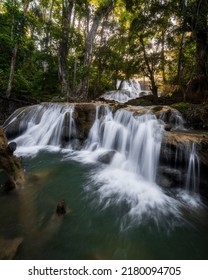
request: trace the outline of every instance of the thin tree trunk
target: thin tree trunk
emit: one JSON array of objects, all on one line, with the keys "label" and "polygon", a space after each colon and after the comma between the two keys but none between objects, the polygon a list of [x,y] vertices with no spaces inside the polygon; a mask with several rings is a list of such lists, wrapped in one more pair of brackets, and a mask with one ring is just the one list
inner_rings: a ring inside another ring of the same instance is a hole
[{"label": "thin tree trunk", "polygon": [[162,66],[162,71],[163,83],[167,82],[166,81],[165,68],[165,33],[166,32],[162,31],[162,62],[161,60]]},{"label": "thin tree trunk", "polygon": [[[10,97],[13,83],[14,77],[15,68],[17,55],[19,45],[17,40],[14,46],[13,50],[12,51],[12,55],[10,67],[10,72],[9,79],[6,92],[6,97],[8,98]],[[29,1],[25,1],[24,8],[23,6],[24,17],[26,16],[29,4]],[[12,32],[13,34],[14,25],[12,27]],[[23,26],[21,26],[22,31],[23,30]],[[18,35],[20,36],[23,34]],[[13,36],[13,35],[14,34],[10,35]]]},{"label": "thin tree trunk", "polygon": [[85,49],[84,64],[84,74],[81,85],[80,90],[80,95],[81,99],[87,100],[88,98],[89,81],[90,77],[90,68],[92,60],[93,49],[94,47],[94,42],[97,31],[98,28],[103,19],[103,18],[108,17],[109,14],[112,10],[114,8],[115,2],[114,0],[110,0],[105,6],[100,9],[98,7],[98,9],[95,13],[94,19],[91,27],[86,37]]},{"label": "thin tree trunk", "polygon": [[16,61],[17,54],[18,48],[18,43],[16,43],[14,47],[12,52],[12,56],[10,68],[10,72],[8,84],[6,92],[6,97],[9,98],[11,94],[12,86],[14,77],[14,73]]},{"label": "thin tree trunk", "polygon": [[156,84],[154,75],[154,71],[151,67],[147,55],[143,39],[143,37],[141,34],[140,39],[140,40],[142,47],[144,58],[148,73],[148,75],[150,79],[151,84],[150,88],[153,94],[155,100],[157,100],[158,96],[158,88]]},{"label": "thin tree trunk", "polygon": [[45,45],[46,53],[48,54],[50,53],[51,55],[51,33],[52,17],[53,9],[55,0],[52,0],[50,8],[49,15],[46,25],[46,32]]}]

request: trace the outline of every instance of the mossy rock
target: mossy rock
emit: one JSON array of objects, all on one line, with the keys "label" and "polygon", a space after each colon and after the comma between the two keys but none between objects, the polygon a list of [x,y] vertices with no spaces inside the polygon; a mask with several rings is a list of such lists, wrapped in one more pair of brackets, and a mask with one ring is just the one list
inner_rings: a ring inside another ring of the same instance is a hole
[{"label": "mossy rock", "polygon": [[182,113],[192,106],[192,104],[187,102],[178,102],[180,103],[175,103],[170,106],[175,109],[176,109]]}]

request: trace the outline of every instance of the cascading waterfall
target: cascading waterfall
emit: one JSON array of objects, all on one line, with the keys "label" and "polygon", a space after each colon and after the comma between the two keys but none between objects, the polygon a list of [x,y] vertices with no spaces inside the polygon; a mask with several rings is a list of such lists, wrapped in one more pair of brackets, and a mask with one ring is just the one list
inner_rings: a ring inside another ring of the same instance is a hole
[{"label": "cascading waterfall", "polygon": [[[69,155],[65,154],[64,159],[67,160],[67,157],[79,160],[83,163],[96,163],[96,171],[91,174],[90,182],[87,188],[88,192],[96,192],[99,197],[98,201],[105,207],[117,204],[124,203],[127,205],[127,216],[136,217],[137,222],[142,222],[144,216],[151,218],[157,223],[160,217],[165,215],[179,217],[180,213],[178,202],[172,197],[166,194],[161,187],[157,185],[156,178],[161,150],[161,145],[164,133],[164,123],[157,119],[155,115],[148,113],[141,115],[136,115],[132,112],[121,109],[113,113],[108,106],[96,106],[95,120],[90,130],[85,146],[80,151],[75,151],[73,143],[77,142],[77,135],[74,118],[74,106],[59,104],[46,104],[48,103],[29,108],[21,109],[12,115],[7,121],[4,126],[6,133],[16,142],[18,147],[17,152],[22,155],[36,153],[41,149],[50,149],[55,150],[63,148],[70,150]],[[187,191],[196,192],[198,188],[199,170],[199,161],[194,144],[193,144],[190,154],[189,162],[187,168],[187,177],[185,185]],[[169,223],[172,219],[166,219]],[[95,189],[90,186],[97,186]],[[97,164],[98,162],[106,164]],[[14,132],[16,126],[16,132]]]},{"label": "cascading waterfall", "polygon": [[[22,152],[28,153],[32,152],[36,153],[38,149],[43,148],[47,146],[58,147],[65,147],[70,148],[69,140],[76,132],[73,116],[74,107],[65,105],[55,104],[49,104],[47,103],[32,107],[32,113],[27,114],[24,109],[17,115],[14,113],[4,125],[4,128],[7,134],[10,134],[10,128],[14,126],[18,116],[19,118],[19,128],[24,127],[24,131],[21,135],[16,137],[15,141],[18,147],[20,147]],[[19,132],[22,129],[18,129]]]},{"label": "cascading waterfall", "polygon": [[123,166],[130,171],[140,174],[146,179],[154,183],[155,180],[157,165],[159,157],[162,137],[163,126],[159,123],[154,115],[148,114],[142,116],[134,117],[133,113],[123,110],[118,110],[114,116],[107,106],[104,115],[99,121],[98,116],[98,111],[96,114],[96,121],[91,129],[89,139],[88,137],[87,149],[91,149],[96,146],[102,150],[114,150],[116,152],[111,165],[118,166]]},{"label": "cascading waterfall", "polygon": [[142,96],[151,94],[151,92],[149,91],[141,90],[141,87],[139,82],[135,80],[117,80],[116,90],[114,90],[107,92],[104,95],[100,96],[106,100],[113,100],[122,103],[124,103],[132,99],[134,99]]},{"label": "cascading waterfall", "polygon": [[[98,114],[101,108],[97,107],[95,122],[90,131],[87,143],[85,149],[77,153],[76,158],[87,163],[101,161],[107,157],[109,164],[102,166],[92,173],[90,182],[87,189],[90,192],[95,192],[94,196],[99,195],[98,200],[103,207],[109,207],[113,205],[126,203],[128,210],[122,223],[125,228],[125,219],[132,218],[132,220],[136,219],[138,223],[142,222],[144,218],[150,218],[157,224],[160,217],[165,215],[172,216],[179,218],[180,214],[178,209],[177,202],[169,196],[168,197],[155,182],[156,174],[163,135],[163,124],[157,120],[155,116],[150,114],[146,114],[141,116],[134,116],[134,114],[125,110],[118,110],[114,116],[109,107],[105,107],[103,114]],[[94,184],[99,187],[94,189]],[[157,215],[154,214],[157,209]],[[171,222],[171,218],[168,222]]]},{"label": "cascading waterfall", "polygon": [[196,152],[196,147],[195,143],[192,143],[191,148],[190,156],[189,156],[187,172],[186,179],[185,187],[188,192],[198,193],[199,189],[199,183],[200,171],[200,167],[199,158]]},{"label": "cascading waterfall", "polygon": [[172,108],[168,115],[167,112],[162,113],[159,117],[159,118],[165,122],[167,122],[172,126],[171,130],[186,130],[185,125],[184,127],[185,122],[181,114],[178,110]]}]

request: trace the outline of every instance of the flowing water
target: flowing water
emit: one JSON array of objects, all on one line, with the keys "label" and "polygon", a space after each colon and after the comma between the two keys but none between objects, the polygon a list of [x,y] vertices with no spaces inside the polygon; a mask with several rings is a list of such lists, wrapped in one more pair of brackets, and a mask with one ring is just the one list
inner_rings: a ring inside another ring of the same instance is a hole
[{"label": "flowing water", "polygon": [[[21,135],[13,137],[18,145],[17,154],[23,156],[23,164],[27,177],[27,182],[24,187],[9,194],[0,194],[1,209],[0,216],[0,236],[10,238],[23,235],[24,241],[16,257],[18,259],[208,259],[208,239],[207,210],[197,193],[198,161],[195,146],[191,148],[187,166],[187,173],[191,179],[187,179],[183,189],[179,188],[163,190],[156,182],[156,173],[159,162],[160,150],[164,132],[163,125],[154,115],[148,114],[136,117],[130,111],[118,110],[114,115],[108,107],[97,107],[95,120],[83,149],[78,151],[74,149],[72,144],[63,143],[63,139],[73,143],[76,133],[76,129],[73,118],[73,107],[55,105],[51,108],[46,106],[39,107],[38,112],[43,111],[42,116],[37,119],[33,113],[27,120],[27,125]],[[68,208],[66,217],[58,217],[54,214],[57,202],[64,197]],[[5,126],[11,125],[16,119],[13,115]],[[50,112],[50,121],[46,123]],[[67,123],[69,129],[64,129]]]},{"label": "flowing water", "polygon": [[151,93],[150,91],[142,90],[139,82],[135,80],[117,80],[116,90],[111,91],[107,92],[104,95],[100,96],[106,100],[112,100],[116,101],[120,103],[125,103],[132,99],[134,99],[145,96],[146,95],[150,95]]}]

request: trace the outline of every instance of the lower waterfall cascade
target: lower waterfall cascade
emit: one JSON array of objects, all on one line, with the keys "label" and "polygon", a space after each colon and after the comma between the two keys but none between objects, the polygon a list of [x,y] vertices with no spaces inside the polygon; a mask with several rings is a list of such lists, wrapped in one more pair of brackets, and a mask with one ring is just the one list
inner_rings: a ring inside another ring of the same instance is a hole
[{"label": "lower waterfall cascade", "polygon": [[[136,115],[132,112],[123,109],[117,110],[114,114],[108,105],[95,106],[95,119],[84,145],[79,151],[74,150],[74,145],[77,141],[76,136],[77,132],[74,117],[74,105],[44,103],[43,104],[32,106],[29,108],[17,110],[4,124],[4,129],[11,140],[17,142],[17,154],[23,155],[27,154],[36,153],[40,150],[48,149],[56,151],[63,148],[71,150],[77,153],[77,158],[82,158],[82,162],[102,162],[102,158],[108,158],[108,163],[107,169],[120,170],[120,172],[127,172],[139,177],[137,179],[156,186],[155,191],[157,188],[156,175],[158,168],[161,149],[161,145],[165,133],[164,126],[165,115],[161,114],[158,119],[150,111],[141,115]],[[185,175],[187,174],[184,184],[187,191],[198,192],[199,178],[199,159],[197,155],[195,145],[190,143],[186,148],[184,155],[187,159]],[[170,118],[174,129],[180,128],[184,130],[182,116],[174,110]]]},{"label": "lower waterfall cascade", "polygon": [[[26,235],[25,243],[17,258],[67,259],[108,258],[116,259],[189,258],[206,258],[207,251],[202,240],[207,244],[207,230],[204,224],[208,215],[206,206],[200,196],[201,171],[200,166],[201,162],[198,152],[198,144],[191,141],[180,142],[173,145],[175,138],[187,133],[182,120],[174,110],[170,117],[172,133],[166,130],[168,120],[165,114],[153,114],[154,110],[140,108],[120,109],[116,110],[103,103],[90,104],[90,111],[86,113],[75,104],[55,104],[45,103],[19,109],[8,118],[4,125],[5,132],[9,140],[17,143],[16,155],[22,157],[24,167],[28,180],[25,186],[18,190],[18,200],[14,200],[19,218],[12,209],[3,210],[0,214],[0,222],[5,225],[0,230],[0,234],[10,230],[18,218],[18,225],[13,231],[13,235],[20,234]],[[54,205],[61,197],[65,199],[70,209],[64,220],[60,219],[56,220],[53,213]],[[84,139],[79,127],[81,113],[87,135]],[[0,197],[1,204],[7,203],[5,196]],[[10,220],[4,219],[10,210],[11,214]],[[170,142],[166,140],[171,133],[173,137]],[[180,250],[184,245],[188,248],[185,252]],[[178,135],[178,128],[182,129]],[[192,243],[192,237],[196,243]]]}]

